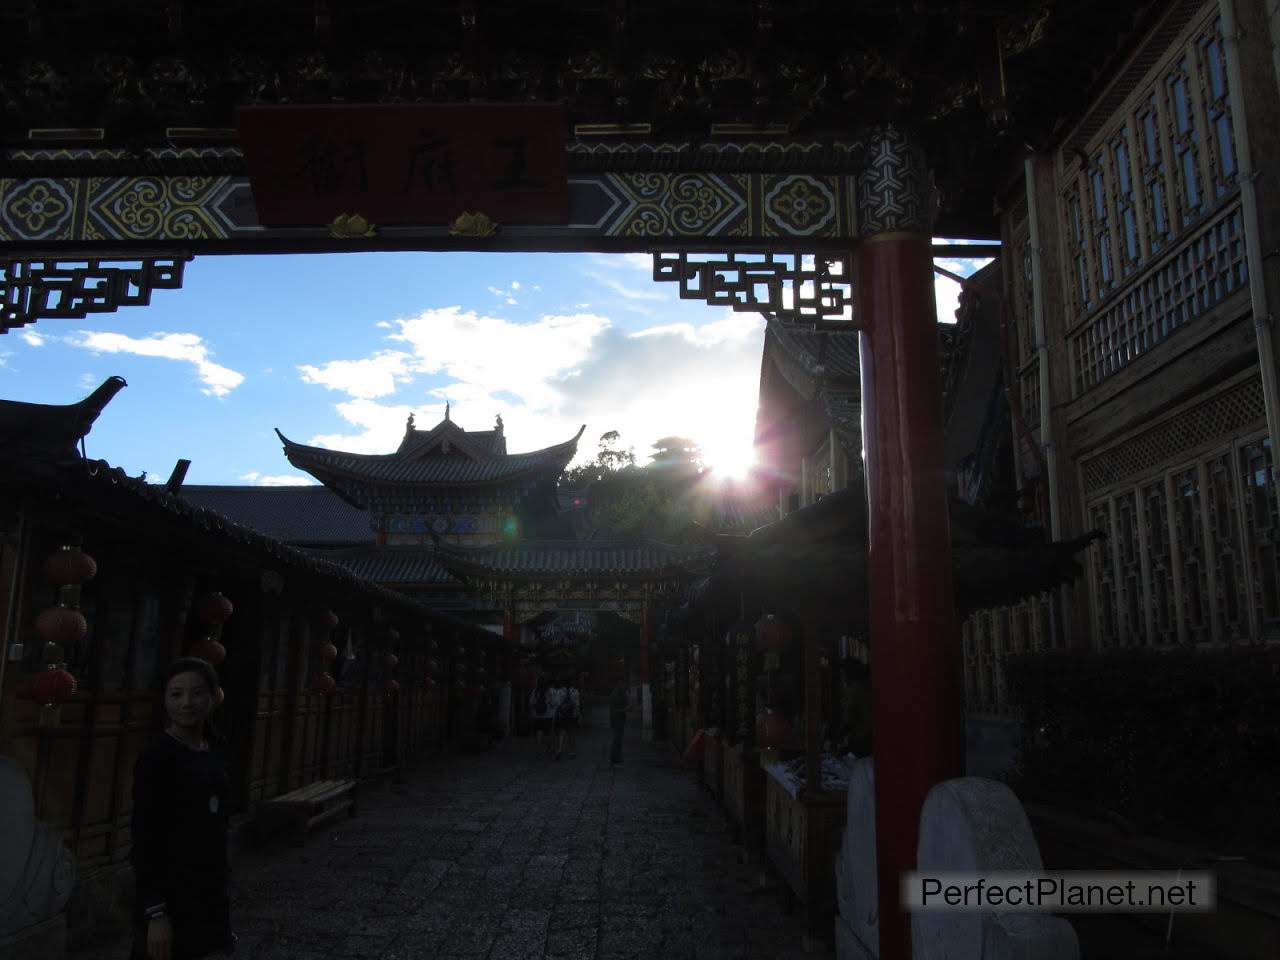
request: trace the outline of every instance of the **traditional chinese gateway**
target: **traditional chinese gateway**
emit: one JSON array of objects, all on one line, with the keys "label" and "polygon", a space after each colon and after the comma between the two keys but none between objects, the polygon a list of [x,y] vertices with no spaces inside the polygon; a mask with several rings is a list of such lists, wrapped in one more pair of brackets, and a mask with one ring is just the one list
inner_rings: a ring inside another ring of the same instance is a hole
[{"label": "traditional chinese gateway", "polygon": [[[1275,314],[1280,183],[1280,88],[1274,49],[1280,12],[1260,0],[838,3],[530,3],[316,3],[255,6],[199,5],[4,4],[0,17],[9,55],[0,71],[1,331],[145,304],[154,291],[180,287],[186,261],[209,253],[383,249],[656,251],[655,278],[680,281],[682,292],[798,325],[857,329],[868,517],[871,646],[876,648],[874,812],[879,911],[861,911],[851,934],[889,960],[911,955],[911,924],[895,898],[898,872],[916,866],[925,797],[963,772],[962,703],[994,725],[1014,722],[1008,675],[1025,654],[1052,647],[1073,653],[1038,688],[1094,691],[1133,650],[1149,655],[1108,698],[1156,718],[1137,749],[1120,757],[1095,719],[1087,775],[1060,778],[1059,795],[1093,784],[1139,817],[1177,797],[1201,797],[1191,814],[1275,830],[1256,797],[1230,801],[1205,772],[1234,757],[1275,758],[1269,725],[1239,707],[1272,695],[1225,696],[1187,724],[1176,713],[1206,675],[1233,692],[1269,677],[1280,617],[1279,493],[1272,449],[1280,428]],[[958,636],[945,479],[981,498],[985,473],[943,449],[930,269],[931,235],[1002,241],[999,300],[1016,485],[1054,539],[1075,539],[1096,526],[1111,536],[1091,549],[1087,589],[1065,589],[970,618]],[[114,681],[90,672],[60,722],[27,738],[86,778],[95,770],[94,730],[116,724]],[[829,430],[814,422],[784,450],[797,472],[778,498],[788,510],[846,478]],[[1213,917],[1173,932],[1217,947],[1232,910],[1269,938],[1235,951],[1256,957],[1275,941],[1276,911],[1235,875]],[[124,807],[66,792],[50,812],[82,845]],[[545,139],[512,119],[499,134],[471,141],[489,100],[561,117]],[[18,584],[6,639],[30,638],[42,602]],[[334,525],[318,548],[369,546],[339,529],[346,502],[317,490]],[[52,541],[27,541],[13,519],[5,547],[33,570]],[[408,111],[430,122],[391,124],[376,151],[347,134]],[[1045,728],[1058,757],[1077,756],[1082,722]],[[279,137],[256,135],[237,109],[280,111]],[[29,669],[5,661],[5,723]],[[1193,761],[1172,752],[1171,727],[1200,738]],[[314,110],[359,111],[338,135]],[[1191,663],[1171,692],[1146,680]],[[1131,857],[1176,868],[1177,856],[1147,849]],[[1208,738],[1208,715],[1230,716],[1229,735]],[[30,748],[5,748],[34,770]],[[848,296],[828,296],[837,273]]]}]

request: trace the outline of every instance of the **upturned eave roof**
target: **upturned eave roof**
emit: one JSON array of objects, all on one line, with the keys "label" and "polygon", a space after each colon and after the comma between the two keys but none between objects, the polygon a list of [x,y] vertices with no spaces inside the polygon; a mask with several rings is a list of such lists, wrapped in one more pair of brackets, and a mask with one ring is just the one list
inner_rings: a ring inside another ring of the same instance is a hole
[{"label": "upturned eave roof", "polygon": [[704,547],[668,544],[655,541],[528,540],[476,548],[459,547],[436,541],[436,559],[453,575],[463,579],[490,577],[505,579],[550,579],[592,577],[616,580],[636,580],[662,578],[687,574],[691,566],[708,555],[709,551]]},{"label": "upturned eave roof", "polygon": [[412,459],[400,453],[376,455],[351,453],[296,443],[276,430],[290,463],[324,483],[338,478],[376,486],[424,486],[447,487],[500,484],[537,475],[558,475],[575,455],[585,424],[574,437],[559,444],[526,453],[499,455],[481,459],[442,456]]}]

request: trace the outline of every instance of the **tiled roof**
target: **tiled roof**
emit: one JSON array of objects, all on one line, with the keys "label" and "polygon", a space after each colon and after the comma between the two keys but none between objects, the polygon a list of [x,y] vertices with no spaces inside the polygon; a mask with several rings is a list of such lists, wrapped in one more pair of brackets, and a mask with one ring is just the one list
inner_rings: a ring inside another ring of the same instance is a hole
[{"label": "tiled roof", "polygon": [[368,513],[349,504],[324,486],[307,486],[281,487],[237,486],[183,486],[181,496],[198,507],[219,513],[264,535],[294,544],[373,542],[374,537]]},{"label": "tiled roof", "polygon": [[551,540],[530,540],[513,544],[501,544],[480,548],[464,548],[437,544],[437,559],[457,575],[476,574],[520,575],[533,577],[589,575],[611,577],[641,577],[673,572],[706,553],[705,548],[649,542]]},{"label": "tiled roof", "polygon": [[498,456],[477,460],[464,456],[429,456],[422,459],[406,459],[397,454],[383,455],[356,454],[299,444],[289,440],[277,431],[287,457],[292,464],[321,480],[337,475],[380,484],[432,484],[447,485],[500,482],[533,473],[559,473],[574,455],[580,433],[569,441],[529,453]]},{"label": "tiled roof", "polygon": [[859,355],[859,334],[855,331],[816,331],[796,328],[772,321],[768,327],[768,337],[773,339],[781,349],[798,362],[811,377],[824,380],[851,380],[857,382],[860,378]]},{"label": "tiled roof", "polygon": [[429,545],[412,545],[370,546],[334,550],[309,550],[312,555],[343,567],[359,577],[383,584],[445,584],[457,582],[434,556],[433,548]]},{"label": "tiled roof", "polygon": [[506,455],[506,445],[504,435],[496,428],[486,431],[466,431],[453,421],[445,419],[429,430],[407,429],[396,453],[400,455],[411,454],[419,450],[436,446],[438,442],[447,441],[465,446],[468,451],[483,457]]},{"label": "tiled roof", "polygon": [[169,535],[186,539],[190,549],[198,549],[198,544],[210,541],[234,547],[274,568],[303,573],[319,579],[329,590],[348,589],[370,597],[403,614],[451,623],[477,635],[485,635],[483,630],[361,576],[319,554],[293,547],[239,524],[218,513],[197,506],[181,496],[168,494],[163,485],[148,483],[102,461],[76,461],[60,466],[25,459],[16,461],[0,457],[0,479],[37,484],[58,491],[65,506],[111,513],[160,530],[162,522],[171,524]]}]

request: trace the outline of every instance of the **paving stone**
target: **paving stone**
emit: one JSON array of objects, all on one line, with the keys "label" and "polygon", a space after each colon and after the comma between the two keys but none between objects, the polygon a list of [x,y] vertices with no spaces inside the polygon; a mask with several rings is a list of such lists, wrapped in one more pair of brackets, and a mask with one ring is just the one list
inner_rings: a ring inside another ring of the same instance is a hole
[{"label": "paving stone", "polygon": [[[302,849],[275,844],[241,854],[233,864],[233,924],[242,938],[237,960],[415,960],[483,957],[487,960],[654,960],[743,960],[799,953],[801,915],[782,916],[772,895],[755,891],[760,865],[744,865],[719,810],[664,745],[641,743],[634,729],[626,746],[627,765],[615,770],[603,763],[609,735],[601,715],[581,734],[577,759],[548,760],[528,741],[512,739],[487,754],[432,757],[406,773],[409,781],[398,789],[362,790],[360,813],[330,830],[312,835]],[[69,954],[68,960],[125,960],[129,944],[95,944],[92,950]]]}]

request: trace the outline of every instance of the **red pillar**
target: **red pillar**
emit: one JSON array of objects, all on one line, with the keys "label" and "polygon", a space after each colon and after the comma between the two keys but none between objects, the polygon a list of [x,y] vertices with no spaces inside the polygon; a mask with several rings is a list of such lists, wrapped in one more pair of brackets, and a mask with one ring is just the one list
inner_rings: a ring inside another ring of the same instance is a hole
[{"label": "red pillar", "polygon": [[915,867],[919,818],[925,796],[933,785],[963,774],[963,704],[959,641],[953,603],[950,538],[942,458],[936,313],[934,302],[927,170],[921,153],[902,132],[889,129],[871,134],[859,195],[861,243],[857,269],[857,314],[863,332],[860,345],[864,438],[869,506],[869,558],[873,741],[881,960],[906,960],[911,957],[910,919],[900,908],[900,876]]},{"label": "red pillar", "polygon": [[639,680],[642,685],[647,684],[649,680],[649,647],[652,641],[651,611],[649,602],[645,601],[642,607],[641,616],[641,629],[639,659]]}]

